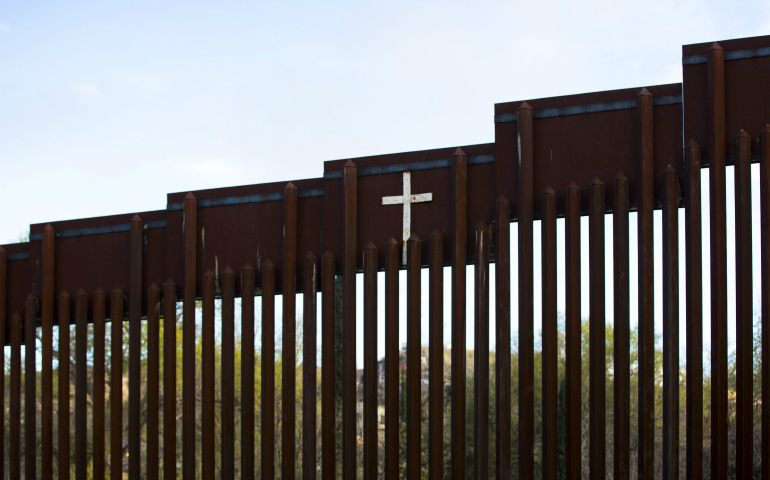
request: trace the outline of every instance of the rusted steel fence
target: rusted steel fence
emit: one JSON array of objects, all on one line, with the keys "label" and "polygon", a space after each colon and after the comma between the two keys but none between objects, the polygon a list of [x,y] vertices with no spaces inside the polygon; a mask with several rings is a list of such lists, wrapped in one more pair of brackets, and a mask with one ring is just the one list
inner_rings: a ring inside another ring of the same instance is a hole
[{"label": "rusted steel fence", "polygon": [[[712,478],[726,478],[731,463],[738,478],[770,477],[770,408],[761,407],[761,465],[756,464],[754,380],[757,363],[761,366],[762,400],[770,393],[770,85],[770,36],[683,46],[683,83],[499,104],[495,106],[495,143],[326,162],[322,178],[169,194],[166,210],[31,225],[30,242],[0,247],[0,333],[10,349],[8,408],[0,436],[2,478],[54,477],[133,478],[235,478],[315,478],[396,477],[419,478],[426,467],[430,478],[490,478],[536,478],[536,439],[542,478],[557,479],[560,404],[563,410],[565,478],[603,478],[610,462],[615,479],[654,478],[655,429],[662,428],[662,478],[679,478],[684,463],[687,478],[702,478],[706,455]],[[582,436],[581,298],[589,291],[588,439]],[[662,291],[662,419],[656,428],[654,293]],[[536,422],[535,289],[542,288],[541,421]],[[612,436],[606,436],[607,362],[605,328],[610,312],[614,322]],[[761,246],[752,245],[751,163],[760,163]],[[703,391],[703,300],[711,301],[711,392]],[[754,359],[752,269],[761,269],[761,360]],[[423,296],[428,298],[427,419],[423,413],[421,324]],[[728,385],[728,300],[732,296],[736,307],[735,385]],[[680,438],[680,335],[686,336],[686,438]],[[276,294],[282,301],[280,419],[276,419]],[[362,412],[358,421],[357,325],[363,325]],[[564,221],[564,285],[557,283],[557,217]],[[445,385],[444,315],[451,317],[451,380]],[[638,360],[632,366],[631,298],[638,297]],[[735,395],[735,452],[728,451],[728,395]],[[176,361],[178,303],[181,299],[181,392],[177,387]],[[726,166],[734,165],[735,211],[727,211]],[[735,238],[735,285],[728,285],[727,238]],[[403,375],[398,342],[399,322],[405,322],[407,340]],[[702,257],[710,254],[710,295],[704,296]],[[638,291],[629,288],[632,249],[638,258]],[[701,169],[708,168],[708,212],[702,210]],[[559,329],[556,291],[565,291],[564,331]],[[709,399],[710,443],[704,446],[704,395]],[[473,365],[468,364],[466,331],[474,328]],[[662,255],[663,285],[655,285],[655,255]],[[335,371],[335,335],[341,334],[341,372]],[[612,214],[612,252],[605,245],[605,220]],[[638,243],[630,244],[630,212],[635,212]],[[612,258],[612,291],[606,291],[605,261]],[[638,405],[631,405],[631,377],[638,377]],[[564,401],[558,400],[560,362],[564,361]],[[535,258],[534,225],[540,223],[540,258]],[[653,229],[653,210],[662,209],[662,230]],[[406,271],[406,298],[398,298],[401,270]],[[517,222],[517,250],[511,253],[511,222]],[[377,347],[384,343],[383,376],[378,373]],[[384,339],[377,339],[379,310],[384,309]],[[297,418],[297,378],[302,380],[301,418]],[[512,356],[512,320],[517,327],[517,356]],[[378,304],[378,282],[385,281],[384,307]],[[363,297],[363,322],[357,321],[356,300]],[[473,410],[473,432],[468,430],[463,412]],[[581,236],[581,216],[588,216],[588,237]],[[255,354],[256,332],[261,332],[260,365]],[[496,352],[490,352],[490,325],[494,327]],[[727,217],[735,215],[735,232],[727,230]],[[473,401],[465,385],[473,371]],[[298,424],[302,426],[301,447],[295,449]],[[356,274],[363,273],[363,291],[357,291]],[[74,377],[71,371],[71,334],[74,338]],[[607,295],[614,296],[613,312],[606,311]],[[581,284],[581,270],[589,269],[588,285]],[[298,311],[302,313],[301,339],[296,332]],[[444,299],[444,281],[451,285],[451,299]],[[453,413],[446,428],[444,418],[447,403]],[[474,264],[472,283],[465,276],[468,264]],[[512,293],[511,274],[518,274],[518,288]],[[534,285],[537,261],[543,285]],[[423,288],[421,273],[427,266],[429,283]],[[323,339],[319,371],[317,333]],[[128,322],[128,343],[123,345],[124,322]],[[406,316],[401,319],[398,304],[406,302]],[[703,252],[704,236],[709,236],[710,252]],[[512,311],[512,294],[518,296],[518,311]],[[200,305],[200,329],[196,329],[196,305]],[[243,347],[236,362],[235,337]],[[490,307],[490,289],[494,292],[494,319]],[[53,417],[56,385],[58,418]],[[687,331],[678,331],[683,313]],[[588,441],[588,464],[581,458]],[[54,332],[58,362],[54,371]],[[255,461],[259,438],[261,465]],[[678,278],[682,261],[687,277]]]}]

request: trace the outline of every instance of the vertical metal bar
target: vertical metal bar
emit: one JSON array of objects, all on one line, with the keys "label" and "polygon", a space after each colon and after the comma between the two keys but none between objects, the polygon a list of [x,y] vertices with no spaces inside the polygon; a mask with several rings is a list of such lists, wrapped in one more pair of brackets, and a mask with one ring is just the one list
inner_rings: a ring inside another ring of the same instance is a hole
[{"label": "vertical metal bar", "polygon": [[428,474],[430,478],[443,478],[443,457],[444,453],[443,434],[444,411],[443,406],[444,366],[443,323],[444,319],[443,298],[444,281],[443,277],[444,255],[444,237],[437,228],[431,233],[428,253],[429,259],[429,382],[429,432],[428,436],[429,450]]},{"label": "vertical metal bar", "polygon": [[315,480],[317,467],[316,460],[317,423],[316,419],[317,391],[317,286],[317,257],[310,251],[303,261],[303,381],[302,404],[303,420],[303,463],[302,476],[303,480]]},{"label": "vertical metal bar", "polygon": [[558,336],[556,242],[556,192],[549,186],[542,194],[541,246],[542,262],[542,406],[542,479],[547,480],[557,480],[558,435]]},{"label": "vertical metal bar", "polygon": [[110,389],[110,413],[111,417],[110,434],[110,478],[123,478],[123,439],[122,414],[123,390],[122,386],[123,372],[123,350],[122,339],[124,312],[123,293],[119,287],[115,287],[111,293],[111,344]]},{"label": "vertical metal bar", "polygon": [[176,466],[177,462],[176,445],[176,304],[177,300],[176,285],[170,278],[164,284],[164,320],[163,329],[164,333],[163,358],[163,392],[164,412],[163,465],[164,479],[175,479],[177,473]]},{"label": "vertical metal bar", "polygon": [[565,328],[566,428],[566,477],[572,479],[581,478],[581,400],[581,280],[580,241],[581,189],[572,181],[565,190],[565,281],[566,305]]},{"label": "vertical metal bar", "polygon": [[262,412],[261,451],[262,461],[262,479],[271,480],[275,479],[275,265],[269,258],[263,265],[261,270],[262,304],[262,393],[261,406]]},{"label": "vertical metal bar", "polygon": [[142,220],[138,215],[134,215],[130,223],[129,243],[130,247],[129,264],[129,361],[129,420],[129,480],[139,480],[141,475],[141,380],[141,321],[142,299]]},{"label": "vertical metal bar", "polygon": [[652,96],[647,89],[642,89],[636,98],[636,146],[640,177],[637,193],[639,302],[638,328],[639,332],[638,386],[639,390],[638,401],[638,464],[639,480],[652,480],[654,472],[654,292],[653,209],[654,205]]},{"label": "vertical metal bar", "polygon": [[614,430],[613,434],[614,442],[613,458],[614,464],[614,479],[619,480],[630,480],[630,474],[630,327],[629,242],[629,180],[620,172],[613,182],[613,266],[614,320],[614,373],[613,377],[614,381]]},{"label": "vertical metal bar", "polygon": [[241,458],[242,462],[241,475],[242,480],[253,480],[255,471],[254,445],[255,379],[255,325],[254,321],[255,315],[255,269],[248,263],[241,269],[241,338],[242,342],[241,377]]},{"label": "vertical metal bar", "polygon": [[709,168],[711,272],[711,323],[712,352],[711,365],[712,371],[711,382],[711,458],[712,478],[726,478],[728,457],[727,394],[727,281],[726,258],[726,237],[725,118],[724,52],[719,44],[715,43],[709,48],[707,65],[708,93]]},{"label": "vertical metal bar", "polygon": [[410,480],[416,480],[421,478],[421,356],[421,252],[422,242],[420,238],[413,234],[407,241],[407,318],[406,387],[406,439],[407,443],[406,454],[406,477]]},{"label": "vertical metal bar", "polygon": [[753,314],[752,249],[751,192],[751,139],[745,131],[741,130],[739,135],[735,140],[734,156],[735,160],[734,177],[735,175],[736,265],[736,413],[736,473],[738,478],[748,478],[752,476],[753,449],[753,341]]},{"label": "vertical metal bar", "polygon": [[295,446],[296,412],[295,400],[296,384],[296,284],[297,258],[297,189],[290,181],[284,189],[283,209],[284,217],[284,240],[283,263],[282,269],[283,277],[282,299],[283,303],[282,360],[282,451],[282,480],[293,480],[295,475]]},{"label": "vertical metal bar", "polygon": [[399,364],[399,347],[398,343],[399,325],[399,270],[401,261],[398,242],[392,236],[385,246],[385,388],[385,430],[384,471],[386,480],[395,480],[399,478]]},{"label": "vertical metal bar", "polygon": [[370,241],[365,247],[363,257],[364,279],[364,313],[363,324],[364,332],[363,411],[363,479],[377,479],[377,446],[378,442],[377,423],[377,307],[377,268],[378,248]]},{"label": "vertical metal bar", "polygon": [[[0,425],[3,425],[0,429],[0,451],[5,452],[5,384],[6,380],[5,371],[5,350],[6,340],[5,336],[6,328],[6,297],[7,299],[6,290],[7,283],[6,278],[7,256],[4,249],[0,246],[0,372],[2,375],[0,378],[0,401],[2,401],[2,408],[0,408]],[[0,463],[0,478],[5,478],[5,464],[4,459]]]},{"label": "vertical metal bar", "polygon": [[[11,348],[10,357],[10,383],[9,416],[9,478],[14,479],[21,479],[21,473],[21,357],[21,342],[22,320],[17,311],[11,316],[10,335],[10,344]],[[68,467],[66,478],[68,478]],[[61,475],[62,479],[66,476]]]},{"label": "vertical metal bar", "polygon": [[53,374],[52,367],[53,347],[52,343],[53,329],[54,284],[54,230],[49,223],[43,230],[42,300],[41,319],[42,332],[41,397],[41,480],[53,480]]},{"label": "vertical metal bar", "polygon": [[466,468],[465,456],[466,394],[466,270],[467,214],[467,155],[459,147],[452,156],[452,178],[451,191],[453,208],[451,241],[452,257],[452,356],[451,371],[452,384],[451,393],[451,458],[452,462],[451,471],[453,478],[461,479],[465,478]]},{"label": "vertical metal bar", "polygon": [[489,248],[490,232],[483,220],[476,227],[475,277],[474,334],[475,343],[474,366],[474,453],[475,459],[474,478],[480,480],[489,478],[489,279]]},{"label": "vertical metal bar", "polygon": [[495,260],[495,273],[496,279],[495,290],[496,312],[496,358],[495,362],[496,386],[496,464],[497,480],[507,480],[511,478],[511,326],[510,247],[510,202],[502,196],[496,201]]},{"label": "vertical metal bar", "polygon": [[336,299],[335,288],[335,256],[328,250],[322,257],[322,356],[322,480],[332,480],[336,479],[335,426],[335,312],[336,308],[335,303]]},{"label": "vertical metal bar", "polygon": [[235,273],[228,265],[221,275],[221,293],[222,297],[221,310],[221,426],[221,480],[230,480],[235,478],[235,421],[234,417],[235,399],[235,330],[234,322]]},{"label": "vertical metal bar", "polygon": [[663,333],[663,480],[671,480],[679,478],[679,336],[679,288],[678,273],[679,269],[678,252],[678,224],[679,188],[677,171],[670,164],[662,176],[663,209]]},{"label": "vertical metal bar", "polygon": [[[104,480],[106,463],[105,462],[105,331],[106,299],[105,292],[99,287],[93,295],[93,410],[92,418],[93,432],[93,480]],[[148,442],[152,438],[148,436]]]},{"label": "vertical metal bar", "polygon": [[533,249],[533,111],[527,102],[523,102],[518,111],[517,127],[519,148],[519,202],[518,220],[519,330],[519,473],[521,478],[534,478],[534,342],[533,309],[534,295],[533,284],[534,272]]},{"label": "vertical metal bar", "polygon": [[76,373],[75,398],[75,470],[77,479],[86,479],[88,466],[88,430],[87,423],[88,419],[87,404],[88,371],[87,358],[87,317],[88,297],[86,292],[82,289],[76,294],[75,303],[76,345],[75,359]]},{"label": "vertical metal bar", "polygon": [[202,428],[201,433],[201,470],[202,478],[208,479],[215,477],[215,376],[214,353],[215,347],[214,314],[215,310],[214,299],[216,278],[210,270],[204,274],[203,281],[202,321],[201,336],[201,409]]},{"label": "vertical metal bar", "polygon": [[356,361],[355,353],[356,325],[356,287],[357,217],[357,167],[351,160],[344,165],[343,176],[344,206],[344,245],[343,274],[342,369],[342,447],[343,451],[342,462],[343,479],[348,480],[354,479],[356,475],[356,453],[357,449],[356,434],[356,408],[357,398],[355,379]]},{"label": "vertical metal bar", "polygon": [[183,328],[183,356],[182,423],[182,471],[184,480],[195,480],[196,474],[196,459],[195,380],[196,375],[195,368],[195,314],[196,280],[197,224],[197,201],[193,193],[188,193],[184,200],[183,215],[184,241]]},{"label": "vertical metal bar", "polygon": [[701,480],[703,472],[703,340],[702,253],[701,188],[701,148],[691,139],[685,149],[685,187],[684,191],[685,219],[686,305],[686,424],[686,478],[696,480]]},{"label": "vertical metal bar", "polygon": [[606,382],[605,325],[605,258],[604,241],[605,185],[596,177],[589,186],[589,306],[589,419],[589,471],[592,478],[605,478],[605,386]]},{"label": "vertical metal bar", "polygon": [[[766,125],[760,136],[759,152],[760,156],[760,197],[761,219],[761,286],[762,344],[761,371],[762,399],[770,398],[770,125]],[[762,440],[761,451],[763,459],[770,458],[770,408],[762,407]],[[761,471],[761,480],[770,480],[770,465],[763,463]]]},{"label": "vertical metal bar", "polygon": [[31,294],[26,298],[25,307],[25,326],[24,330],[25,350],[25,366],[24,370],[25,376],[25,478],[32,480],[36,479],[36,449],[37,445],[36,430],[36,347],[37,299]]},{"label": "vertical metal bar", "polygon": [[[58,357],[58,388],[59,398],[58,402],[59,424],[58,450],[59,458],[58,478],[62,480],[69,480],[70,476],[70,356],[70,297],[67,291],[63,290],[59,296],[59,308],[58,331],[59,346]],[[14,421],[12,405],[11,410],[11,421]],[[11,479],[20,477],[11,474]],[[11,447],[13,449],[13,437]]]},{"label": "vertical metal bar", "polygon": [[160,288],[153,282],[149,287],[147,305],[147,443],[146,448],[147,480],[159,480],[159,399],[160,377]]}]

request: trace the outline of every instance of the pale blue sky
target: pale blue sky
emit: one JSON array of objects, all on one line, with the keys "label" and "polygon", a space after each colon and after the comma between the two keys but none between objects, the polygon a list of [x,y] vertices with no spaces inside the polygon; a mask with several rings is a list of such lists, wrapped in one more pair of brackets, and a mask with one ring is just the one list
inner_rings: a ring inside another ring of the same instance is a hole
[{"label": "pale blue sky", "polygon": [[0,243],[16,241],[32,223],[166,208],[166,193],[321,176],[324,160],[494,141],[493,104],[499,102],[681,81],[681,44],[770,34],[770,2],[676,2],[655,0],[646,2],[330,2],[93,2],[2,2],[0,16]]}]

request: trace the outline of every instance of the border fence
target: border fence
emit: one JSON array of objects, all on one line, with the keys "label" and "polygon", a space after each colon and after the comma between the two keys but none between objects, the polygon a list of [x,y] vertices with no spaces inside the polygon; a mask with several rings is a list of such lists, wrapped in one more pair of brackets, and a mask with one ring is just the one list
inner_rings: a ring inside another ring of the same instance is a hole
[{"label": "border fence", "polygon": [[[217,462],[223,478],[234,478],[236,424],[240,430],[240,477],[260,478],[355,478],[359,468],[355,452],[361,442],[363,478],[399,477],[399,408],[405,404],[406,478],[421,478],[421,298],[428,296],[428,476],[466,478],[466,438],[471,434],[476,458],[492,457],[496,478],[535,478],[535,261],[542,270],[542,478],[556,479],[558,363],[557,288],[565,288],[565,478],[582,477],[581,290],[589,289],[589,477],[605,478],[607,443],[611,441],[614,478],[630,478],[631,430],[635,430],[638,478],[653,479],[655,412],[654,291],[663,295],[662,435],[663,479],[680,478],[680,458],[684,458],[687,478],[703,478],[703,456],[709,453],[711,478],[727,478],[729,461],[735,464],[737,478],[750,478],[754,471],[754,383],[752,269],[761,269],[761,398],[770,395],[770,59],[770,36],[683,46],[683,83],[496,104],[494,143],[325,162],[323,178],[169,194],[165,210],[31,225],[29,242],[0,246],[0,335],[10,350],[10,384],[7,434],[0,428],[0,444],[9,461],[0,463],[0,478],[44,478],[69,478],[73,447],[76,478],[149,478],[196,478],[214,478]],[[384,460],[378,461],[377,282],[385,278]],[[255,386],[255,328],[262,324],[262,373],[275,371],[276,295],[282,303],[281,422],[275,423],[275,376],[266,373]],[[710,254],[711,392],[703,391],[703,254]],[[606,437],[606,296],[613,296],[613,436]],[[318,331],[325,346],[335,344],[336,282],[341,281],[342,391],[335,393],[334,349],[321,348],[320,383],[317,379]],[[361,436],[357,427],[356,298],[363,296],[363,404]],[[451,388],[444,390],[444,282],[451,283]],[[752,245],[751,163],[760,163],[761,246]],[[728,296],[736,303],[736,385],[728,386]],[[159,368],[176,362],[177,337],[158,333],[176,331],[178,301],[182,306],[181,412],[177,406],[175,368]],[[770,480],[770,409],[761,406],[761,478]],[[473,368],[473,433],[457,413],[445,432],[444,402],[456,413],[469,408],[465,374]],[[686,438],[680,439],[680,338],[686,338]],[[557,218],[565,219],[565,284],[557,285]],[[631,296],[638,296],[638,363],[631,372]],[[406,322],[405,389],[399,394],[398,322]],[[728,394],[735,391],[735,458],[728,458]],[[517,390],[512,396],[511,319],[518,323]],[[53,367],[54,329],[60,357],[70,358],[70,327],[74,325],[74,386],[68,361]],[[736,283],[728,288],[727,236],[735,238]],[[240,298],[241,364],[234,365],[236,298]],[[726,166],[734,165],[735,211],[727,211]],[[637,426],[631,429],[631,375],[638,376]],[[406,318],[399,318],[399,271],[406,270]],[[296,418],[296,362],[302,363],[302,416]],[[468,318],[466,265],[474,264],[472,319]],[[710,400],[710,450],[704,451],[704,393]],[[638,290],[631,291],[629,277],[632,248],[638,258]],[[123,383],[123,323],[128,322],[128,377]],[[467,327],[474,328],[473,366],[466,363]],[[518,274],[518,311],[511,311],[511,274]],[[663,290],[654,284],[655,255],[662,255]],[[540,221],[541,258],[534,258],[534,221]],[[702,208],[701,176],[709,176],[708,212]],[[612,215],[612,252],[604,245],[606,215]],[[236,371],[240,371],[240,417],[234,417]],[[496,360],[490,373],[490,322],[494,322]],[[487,462],[475,462],[474,478],[490,478]],[[612,255],[612,291],[606,291],[605,259]],[[630,244],[630,212],[636,212],[638,243]],[[281,428],[281,471],[276,469],[276,424]],[[679,210],[684,208],[684,252],[679,252]],[[581,245],[581,218],[588,216],[588,245]],[[177,422],[181,422],[182,463],[177,464]],[[662,230],[653,230],[653,210],[662,209]],[[295,450],[297,421],[304,427],[300,453]],[[196,338],[196,301],[202,306],[200,337]],[[517,222],[517,250],[511,251],[511,222]],[[53,418],[54,374],[58,391],[58,418]],[[255,434],[261,438],[260,466],[255,465]],[[214,362],[217,331],[221,337],[221,362]],[[196,341],[200,341],[200,378],[196,378]],[[685,307],[686,332],[679,332],[680,308]],[[215,299],[221,302],[221,324],[215,325]],[[302,311],[302,338],[298,340],[295,320]],[[88,421],[94,434],[92,450],[87,452]],[[444,459],[445,438],[450,438],[450,465]],[[343,455],[339,461],[335,433],[339,428]],[[422,288],[421,270],[428,267],[428,289]],[[314,402],[319,388],[322,405],[318,419]],[[581,284],[581,269],[590,269],[588,285]],[[735,232],[726,230],[729,215],[735,215]],[[363,291],[357,291],[356,274],[363,273]],[[490,318],[490,288],[494,293],[494,318]],[[661,237],[662,251],[653,250],[655,235]],[[581,265],[581,251],[588,250],[589,265]],[[518,463],[511,465],[511,449],[518,448]],[[255,297],[261,297],[261,311],[255,316]],[[494,379],[494,400],[489,401],[490,378]],[[142,400],[147,402],[146,418],[139,413]],[[110,352],[104,348],[109,321]],[[341,398],[341,426],[335,413]],[[687,303],[680,306],[680,283]],[[139,373],[145,357],[147,378]],[[687,278],[678,277],[683,261]],[[143,322],[148,340],[141,344]]]}]

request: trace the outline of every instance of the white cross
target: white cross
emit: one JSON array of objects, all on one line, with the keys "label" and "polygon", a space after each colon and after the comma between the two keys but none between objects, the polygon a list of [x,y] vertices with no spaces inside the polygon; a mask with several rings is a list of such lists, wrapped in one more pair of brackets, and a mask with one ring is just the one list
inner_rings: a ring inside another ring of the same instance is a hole
[{"label": "white cross", "polygon": [[432,193],[415,194],[411,195],[411,176],[410,172],[403,172],[403,195],[399,196],[394,196],[382,197],[382,205],[388,205],[403,204],[403,246],[402,261],[405,266],[406,262],[407,246],[407,241],[411,235],[410,231],[411,217],[411,204],[416,203],[432,201]]}]

